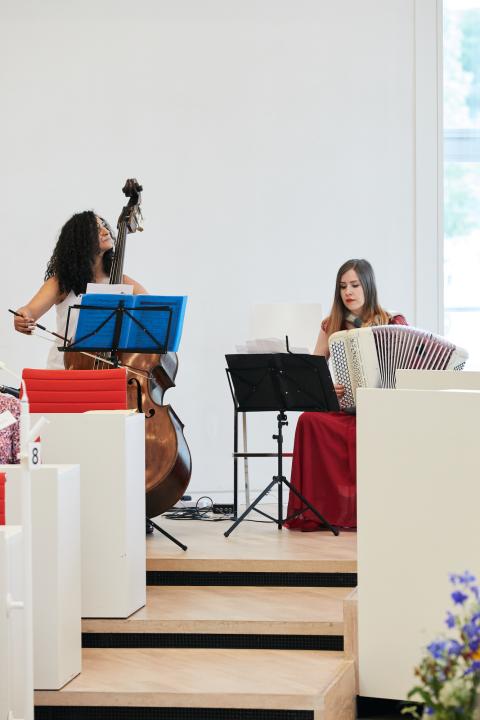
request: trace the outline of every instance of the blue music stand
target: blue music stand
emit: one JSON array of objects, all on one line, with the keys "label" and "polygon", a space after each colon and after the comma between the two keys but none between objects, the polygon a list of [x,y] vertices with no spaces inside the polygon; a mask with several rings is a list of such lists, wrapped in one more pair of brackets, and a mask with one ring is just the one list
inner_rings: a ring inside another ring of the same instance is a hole
[{"label": "blue music stand", "polygon": [[183,326],[187,297],[183,296],[159,296],[108,294],[92,294],[83,295],[81,304],[72,305],[68,310],[66,336],[67,337],[72,310],[79,310],[79,317],[74,340],[67,345],[66,339],[61,350],[65,352],[83,351],[88,352],[105,352],[110,353],[113,364],[118,365],[117,352],[150,353],[164,353],[178,350]]}]

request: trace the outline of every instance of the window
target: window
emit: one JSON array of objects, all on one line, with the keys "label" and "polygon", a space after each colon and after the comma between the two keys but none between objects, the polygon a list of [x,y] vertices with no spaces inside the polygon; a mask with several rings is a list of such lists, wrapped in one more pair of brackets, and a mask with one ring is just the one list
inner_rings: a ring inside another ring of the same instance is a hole
[{"label": "window", "polygon": [[471,353],[467,368],[480,370],[480,0],[444,0],[443,87],[444,135],[444,269],[445,335],[458,345],[465,347]]}]

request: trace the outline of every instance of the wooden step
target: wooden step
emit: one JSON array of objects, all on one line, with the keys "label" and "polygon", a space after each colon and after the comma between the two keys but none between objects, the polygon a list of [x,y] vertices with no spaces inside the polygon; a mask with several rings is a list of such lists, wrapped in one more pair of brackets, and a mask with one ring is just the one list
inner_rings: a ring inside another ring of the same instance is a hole
[{"label": "wooden step", "polygon": [[259,650],[191,649],[84,649],[81,674],[59,691],[36,691],[35,706],[90,707],[130,707],[131,718],[135,718],[135,708],[235,708],[265,710],[312,710],[312,720],[352,720],[355,716],[355,683],[353,662],[336,653]]},{"label": "wooden step", "polygon": [[338,537],[327,531],[305,533],[286,529],[278,530],[275,524],[245,521],[226,539],[223,534],[232,522],[174,521],[161,516],[155,519],[159,525],[188,546],[186,553],[159,533],[155,532],[147,537],[147,571],[180,571],[269,573],[356,573],[356,532],[342,531]]},{"label": "wooden step", "polygon": [[183,587],[147,587],[147,605],[126,619],[83,619],[82,624],[82,633],[204,633],[221,634],[343,635],[343,602],[352,591],[348,588],[286,587],[281,589],[274,587]]}]

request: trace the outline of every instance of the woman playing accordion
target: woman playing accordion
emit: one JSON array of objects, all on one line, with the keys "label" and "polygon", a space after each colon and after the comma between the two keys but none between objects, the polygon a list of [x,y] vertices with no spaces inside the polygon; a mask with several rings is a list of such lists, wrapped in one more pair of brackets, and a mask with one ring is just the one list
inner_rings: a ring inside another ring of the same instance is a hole
[{"label": "woman playing accordion", "polygon": [[[295,435],[291,482],[332,525],[348,528],[356,528],[356,417],[344,412],[317,413],[307,412],[299,417]],[[364,327],[384,325],[408,325],[403,315],[387,313],[378,303],[374,272],[369,262],[363,259],[351,259],[342,265],[337,274],[334,299],[330,314],[322,323],[314,354],[329,357],[329,337],[338,331]],[[288,516],[300,513],[285,524],[291,529],[310,530],[320,529],[321,524],[312,512],[303,509],[301,501],[291,492],[288,507]],[[344,385],[336,384],[335,388],[340,404],[345,394]]]}]

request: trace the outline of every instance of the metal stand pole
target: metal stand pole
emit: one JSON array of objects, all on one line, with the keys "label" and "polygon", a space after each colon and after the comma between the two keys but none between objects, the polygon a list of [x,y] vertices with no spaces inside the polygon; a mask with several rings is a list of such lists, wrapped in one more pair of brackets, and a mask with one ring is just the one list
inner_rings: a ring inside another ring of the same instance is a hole
[{"label": "metal stand pole", "polygon": [[246,412],[242,412],[242,417],[243,440],[244,462],[244,476],[245,498],[245,505],[248,506],[250,505],[249,474],[248,462],[247,433],[247,416]]}]

